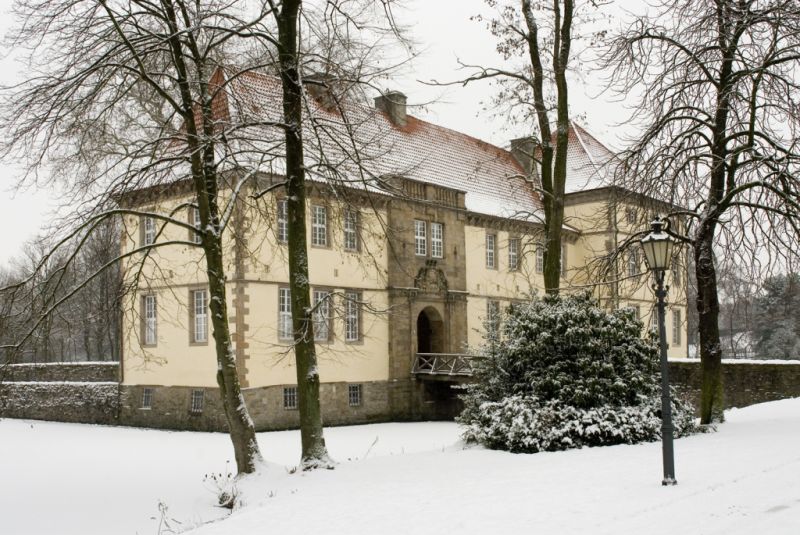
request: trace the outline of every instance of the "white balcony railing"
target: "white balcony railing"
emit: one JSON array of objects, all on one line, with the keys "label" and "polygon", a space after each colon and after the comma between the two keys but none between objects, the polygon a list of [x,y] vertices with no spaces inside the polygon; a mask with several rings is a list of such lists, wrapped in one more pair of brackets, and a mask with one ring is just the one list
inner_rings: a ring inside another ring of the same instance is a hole
[{"label": "white balcony railing", "polygon": [[473,375],[473,362],[481,357],[472,355],[444,353],[417,353],[412,370],[412,374],[421,375],[469,376]]}]

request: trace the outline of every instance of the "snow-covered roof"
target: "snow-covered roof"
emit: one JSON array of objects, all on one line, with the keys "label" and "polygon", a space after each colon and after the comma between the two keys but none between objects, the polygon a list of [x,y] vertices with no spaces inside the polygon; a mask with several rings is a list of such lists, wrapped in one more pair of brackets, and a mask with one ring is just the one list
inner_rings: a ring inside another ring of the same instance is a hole
[{"label": "snow-covered roof", "polygon": [[613,176],[614,166],[617,162],[615,154],[595,137],[575,122],[571,120],[569,129],[567,159],[567,178],[565,186],[565,193],[571,193],[599,188],[613,185]]},{"label": "snow-covered roof", "polygon": [[[524,171],[509,151],[456,131],[408,115],[404,126],[395,125],[385,112],[368,106],[347,105],[343,114],[328,108],[309,95],[305,112],[314,117],[315,121],[307,123],[304,133],[306,162],[312,180],[326,180],[326,171],[336,169],[338,180],[345,174],[350,186],[379,190],[377,177],[397,176],[465,192],[465,205],[468,210],[488,215],[507,217],[525,217],[520,215],[540,212],[541,205],[537,192],[523,179]],[[227,93],[232,121],[261,122],[282,122],[281,81],[271,76],[255,73],[246,73],[230,81]],[[282,136],[282,129],[260,125],[260,139],[271,138],[277,142]]]}]

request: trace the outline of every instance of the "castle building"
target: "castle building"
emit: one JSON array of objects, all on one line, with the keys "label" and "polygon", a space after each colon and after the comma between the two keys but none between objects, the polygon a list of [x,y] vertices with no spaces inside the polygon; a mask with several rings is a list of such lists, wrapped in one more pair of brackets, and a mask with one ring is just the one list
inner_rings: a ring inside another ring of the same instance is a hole
[{"label": "castle building", "polygon": [[[381,179],[336,186],[312,177],[308,187],[309,266],[325,425],[394,420],[449,418],[458,409],[455,386],[469,376],[469,357],[477,352],[488,329],[496,329],[500,311],[509,304],[543,292],[540,199],[528,172],[536,170],[524,141],[514,142],[510,151],[410,116],[402,93],[392,92],[377,98],[374,109],[359,108],[355,138],[368,140],[370,175]],[[217,364],[211,339],[205,262],[192,232],[149,217],[126,217],[123,252],[158,241],[171,244],[132,258],[125,272],[135,290],[124,309],[120,423],[163,428],[221,430],[227,427],[215,381]],[[293,427],[298,423],[286,242],[286,206],[281,187],[264,194],[237,196],[226,243],[228,311],[240,377],[250,412],[258,430]],[[631,307],[647,326],[651,323],[653,298],[644,261],[634,250],[617,259],[611,271],[597,268],[631,232],[641,230],[659,205],[630,195],[606,181],[608,163],[614,155],[583,128],[574,123],[570,131],[570,169],[562,257],[562,288],[590,290],[607,308]],[[142,211],[185,214],[185,222],[198,223],[190,184],[179,182],[132,191],[121,202]],[[677,278],[672,285],[667,323],[671,358],[686,355],[686,289]],[[277,84],[262,76],[248,74],[239,82],[251,110],[280,110]],[[278,166],[259,174],[250,190],[264,191],[281,178]],[[311,99],[325,115],[324,102]]]}]

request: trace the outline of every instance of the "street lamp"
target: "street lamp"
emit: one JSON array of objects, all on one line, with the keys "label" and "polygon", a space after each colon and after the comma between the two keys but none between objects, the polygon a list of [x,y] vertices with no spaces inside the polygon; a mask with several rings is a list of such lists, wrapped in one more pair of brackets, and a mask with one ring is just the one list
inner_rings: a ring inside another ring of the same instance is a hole
[{"label": "street lamp", "polygon": [[656,219],[651,224],[651,232],[640,241],[649,269],[654,273],[656,283],[653,286],[657,299],[661,376],[662,400],[662,434],[663,476],[662,485],[674,485],[678,483],[675,479],[673,441],[673,427],[672,422],[665,326],[665,300],[669,287],[664,285],[665,274],[670,265],[673,245],[673,241],[665,230],[666,220]]}]

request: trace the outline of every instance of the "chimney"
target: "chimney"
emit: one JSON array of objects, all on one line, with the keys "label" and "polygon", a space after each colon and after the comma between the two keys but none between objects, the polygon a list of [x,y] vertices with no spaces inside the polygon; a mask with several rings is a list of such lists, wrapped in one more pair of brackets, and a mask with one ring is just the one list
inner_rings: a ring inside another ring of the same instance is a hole
[{"label": "chimney", "polygon": [[407,99],[406,95],[398,91],[389,91],[374,99],[376,109],[386,112],[391,122],[398,127],[403,127],[407,125],[406,105]]},{"label": "chimney", "polygon": [[333,110],[336,106],[336,99],[334,93],[334,88],[337,81],[335,77],[331,75],[322,73],[317,73],[304,76],[303,82],[308,94],[313,98],[326,110]]},{"label": "chimney", "polygon": [[513,156],[523,168],[527,176],[530,176],[537,171],[534,167],[534,152],[538,144],[538,140],[533,136],[529,136],[511,140],[511,152]]}]

